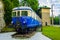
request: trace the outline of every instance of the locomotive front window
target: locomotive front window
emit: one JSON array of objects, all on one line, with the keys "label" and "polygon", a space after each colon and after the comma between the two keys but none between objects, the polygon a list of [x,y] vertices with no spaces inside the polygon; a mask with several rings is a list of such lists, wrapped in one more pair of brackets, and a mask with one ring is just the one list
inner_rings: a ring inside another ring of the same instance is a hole
[{"label": "locomotive front window", "polygon": [[13,12],[12,16],[15,17],[16,16],[16,12]]},{"label": "locomotive front window", "polygon": [[17,16],[20,16],[20,11],[18,11]]},{"label": "locomotive front window", "polygon": [[29,11],[22,11],[21,14],[23,16],[27,16],[28,12]]}]

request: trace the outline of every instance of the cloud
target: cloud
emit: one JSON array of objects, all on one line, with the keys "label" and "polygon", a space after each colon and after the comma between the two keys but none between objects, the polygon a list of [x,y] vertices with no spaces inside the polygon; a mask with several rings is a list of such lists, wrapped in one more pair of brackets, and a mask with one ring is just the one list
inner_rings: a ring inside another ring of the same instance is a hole
[{"label": "cloud", "polygon": [[[54,3],[53,8],[54,12],[53,10],[54,16],[56,16],[60,14],[60,0],[39,0],[40,7],[41,6],[46,6],[51,7],[52,3],[53,5]],[[50,10],[50,15],[52,15],[52,12]]]}]

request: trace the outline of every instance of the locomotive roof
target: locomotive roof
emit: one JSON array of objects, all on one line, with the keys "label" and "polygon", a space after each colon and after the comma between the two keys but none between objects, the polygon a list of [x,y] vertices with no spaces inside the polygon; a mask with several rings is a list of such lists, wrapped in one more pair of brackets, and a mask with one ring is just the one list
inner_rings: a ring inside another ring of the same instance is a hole
[{"label": "locomotive roof", "polygon": [[13,10],[31,10],[32,11],[31,7],[15,7],[17,8],[13,8]]}]

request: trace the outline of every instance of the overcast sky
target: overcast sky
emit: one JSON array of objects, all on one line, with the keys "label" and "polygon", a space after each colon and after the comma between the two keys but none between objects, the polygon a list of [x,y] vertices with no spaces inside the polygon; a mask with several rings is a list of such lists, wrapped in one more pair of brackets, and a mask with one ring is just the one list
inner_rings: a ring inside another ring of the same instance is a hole
[{"label": "overcast sky", "polygon": [[[38,0],[39,4],[39,6],[46,6],[51,7],[51,4],[54,4],[53,9],[54,11],[53,12],[54,16],[56,16],[60,14],[60,0]],[[50,11],[50,16],[52,14]],[[21,1],[22,0],[20,0],[20,1]]]},{"label": "overcast sky", "polygon": [[[53,10],[54,16],[56,16],[60,14],[60,0],[39,0],[39,6],[46,6],[51,7],[51,4],[54,4],[53,8],[54,12]],[[51,13],[50,14],[51,16]]]}]

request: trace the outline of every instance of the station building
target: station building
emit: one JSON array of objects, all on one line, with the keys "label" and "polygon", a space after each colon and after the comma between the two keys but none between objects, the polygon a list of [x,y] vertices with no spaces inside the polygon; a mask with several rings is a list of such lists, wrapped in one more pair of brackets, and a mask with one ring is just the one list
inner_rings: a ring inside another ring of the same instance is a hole
[{"label": "station building", "polygon": [[50,18],[50,8],[48,7],[40,7],[38,15],[39,15],[42,21],[42,26],[44,26],[51,25]]}]

